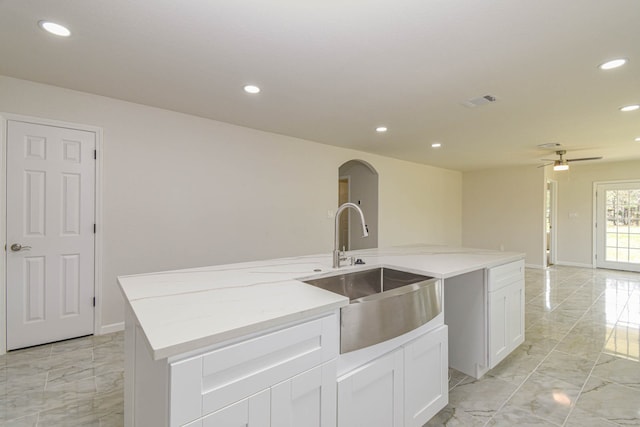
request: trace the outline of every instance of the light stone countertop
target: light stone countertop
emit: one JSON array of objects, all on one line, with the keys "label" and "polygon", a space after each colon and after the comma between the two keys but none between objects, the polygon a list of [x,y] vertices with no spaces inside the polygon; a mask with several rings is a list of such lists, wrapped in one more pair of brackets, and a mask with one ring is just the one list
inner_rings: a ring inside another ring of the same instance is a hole
[{"label": "light stone countertop", "polygon": [[330,254],[305,256],[118,277],[118,281],[125,297],[147,339],[154,360],[163,359],[292,322],[301,321],[349,304],[346,297],[303,283],[297,279],[384,266],[393,267],[444,279],[480,269],[487,268],[523,259],[525,254],[520,253],[442,246],[417,245],[400,247],[354,251],[348,253],[364,260],[367,265],[331,269],[332,258]]}]

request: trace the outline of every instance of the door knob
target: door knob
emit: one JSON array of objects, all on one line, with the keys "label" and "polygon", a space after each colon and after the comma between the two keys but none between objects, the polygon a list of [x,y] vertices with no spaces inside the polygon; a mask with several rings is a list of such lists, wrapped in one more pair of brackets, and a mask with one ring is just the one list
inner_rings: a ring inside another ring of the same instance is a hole
[{"label": "door knob", "polygon": [[29,246],[24,246],[18,243],[13,243],[10,248],[12,251],[17,252],[23,250],[29,250],[32,248]]}]

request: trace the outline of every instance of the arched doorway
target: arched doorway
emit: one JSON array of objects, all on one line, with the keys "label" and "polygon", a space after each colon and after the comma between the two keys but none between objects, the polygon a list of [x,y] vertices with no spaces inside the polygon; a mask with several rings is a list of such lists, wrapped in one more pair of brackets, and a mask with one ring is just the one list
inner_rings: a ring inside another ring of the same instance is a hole
[{"label": "arched doorway", "polygon": [[363,210],[369,233],[368,238],[362,238],[359,227],[350,227],[353,212],[348,209],[348,215],[341,216],[339,248],[349,250],[372,248],[378,248],[378,174],[374,167],[368,163],[361,160],[351,160],[346,162],[339,167],[339,205],[349,201],[356,204]]}]

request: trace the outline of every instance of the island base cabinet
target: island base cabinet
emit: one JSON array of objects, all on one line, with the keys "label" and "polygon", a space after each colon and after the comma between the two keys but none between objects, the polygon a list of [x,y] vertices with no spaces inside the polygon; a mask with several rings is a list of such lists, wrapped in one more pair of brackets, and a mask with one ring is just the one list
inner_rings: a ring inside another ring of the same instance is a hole
[{"label": "island base cabinet", "polygon": [[336,361],[334,360],[272,387],[271,392],[271,426],[276,427],[336,427],[336,374],[337,370]]},{"label": "island base cabinet", "polygon": [[448,330],[446,325],[407,344],[404,348],[404,371],[405,427],[421,427],[444,407],[448,404]]},{"label": "island base cabinet", "polygon": [[338,379],[338,427],[399,427],[403,425],[403,350],[399,349],[369,363]]},{"label": "island base cabinet", "polygon": [[334,360],[291,378],[261,392],[227,406],[202,418],[185,425],[185,427],[336,427],[336,364]]},{"label": "island base cabinet", "polygon": [[269,427],[270,405],[270,390],[264,390],[264,391],[224,408],[209,415],[200,420],[195,421],[186,425],[186,427]]},{"label": "island base cabinet", "polygon": [[524,280],[523,276],[524,264],[520,261],[488,270],[489,291],[488,295],[489,315],[489,351],[488,357],[489,367],[493,368],[524,341]]}]

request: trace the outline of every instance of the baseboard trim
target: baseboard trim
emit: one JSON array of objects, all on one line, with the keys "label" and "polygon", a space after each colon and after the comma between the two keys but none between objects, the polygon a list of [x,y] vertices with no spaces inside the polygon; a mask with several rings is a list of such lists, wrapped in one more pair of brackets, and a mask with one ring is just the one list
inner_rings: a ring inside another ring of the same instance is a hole
[{"label": "baseboard trim", "polygon": [[580,263],[564,261],[557,261],[554,265],[563,266],[580,267],[585,268],[589,268],[593,269],[596,267],[591,264]]},{"label": "baseboard trim", "polygon": [[98,332],[97,335],[102,335],[116,332],[123,331],[124,329],[124,322],[117,322],[119,323],[115,323],[107,325],[102,326]]},{"label": "baseboard trim", "polygon": [[545,267],[541,265],[533,264],[525,264],[526,269],[527,268],[538,269],[544,269]]}]

